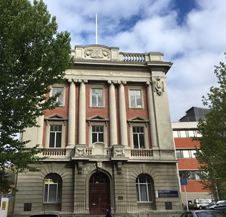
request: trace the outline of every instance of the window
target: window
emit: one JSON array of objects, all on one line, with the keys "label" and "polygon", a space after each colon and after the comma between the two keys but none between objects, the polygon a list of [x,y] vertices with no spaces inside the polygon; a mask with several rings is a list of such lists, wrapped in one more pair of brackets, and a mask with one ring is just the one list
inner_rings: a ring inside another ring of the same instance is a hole
[{"label": "window", "polygon": [[89,147],[93,147],[93,144],[97,142],[101,143],[107,146],[107,123],[109,120],[109,119],[99,115],[97,115],[87,118],[89,129]]},{"label": "window", "polygon": [[89,85],[90,89],[90,102],[89,107],[90,109],[95,108],[101,108],[105,109],[105,85],[106,85],[105,83],[101,84],[98,83],[98,85],[94,84],[91,84]]},{"label": "window", "polygon": [[176,151],[177,155],[177,158],[197,158],[195,156],[196,150],[178,150]]},{"label": "window", "polygon": [[50,174],[45,178],[44,191],[44,202],[49,203],[59,203],[61,202],[62,192],[62,181],[59,175],[55,174]]},{"label": "window", "polygon": [[149,178],[145,175],[139,175],[136,180],[137,199],[137,201],[138,201],[142,202],[140,201],[151,202],[152,200],[151,187],[151,183]]},{"label": "window", "polygon": [[92,143],[99,142],[104,142],[104,126],[92,126]]},{"label": "window", "polygon": [[67,118],[58,114],[53,114],[53,115],[46,117],[45,116],[46,126],[46,134],[45,143],[44,147],[46,148],[50,147],[51,148],[65,147],[65,134]]},{"label": "window", "polygon": [[60,106],[63,106],[64,102],[63,103],[64,93],[64,87],[52,87],[52,96],[54,96],[58,93],[60,92],[61,93],[60,96],[57,97],[56,102],[57,104],[58,102]]},{"label": "window", "polygon": [[173,133],[174,138],[188,138],[197,137],[201,137],[201,133],[200,135],[197,130],[174,130]]},{"label": "window", "polygon": [[92,88],[92,106],[95,107],[103,107],[103,89],[97,88]]},{"label": "window", "polygon": [[179,174],[180,178],[186,178],[188,180],[199,180],[201,179],[199,175],[200,174],[204,173],[203,172],[203,171],[187,170],[183,170],[185,171],[179,171]]},{"label": "window", "polygon": [[62,125],[50,125],[50,132],[49,143],[49,147],[53,148],[57,147],[61,147],[62,130]]},{"label": "window", "polygon": [[142,108],[142,101],[141,94],[141,90],[130,90],[130,106],[133,108]]},{"label": "window", "polygon": [[133,127],[133,140],[134,148],[145,148],[145,144],[144,133],[144,127]]},{"label": "window", "polygon": [[148,135],[147,128],[149,121],[149,120],[144,118],[140,116],[136,116],[127,120],[127,121],[129,125],[129,131],[130,147],[133,149],[149,149],[149,140]]},{"label": "window", "polygon": [[195,135],[195,134],[194,130],[189,130],[188,133],[189,133],[189,137],[194,137]]}]

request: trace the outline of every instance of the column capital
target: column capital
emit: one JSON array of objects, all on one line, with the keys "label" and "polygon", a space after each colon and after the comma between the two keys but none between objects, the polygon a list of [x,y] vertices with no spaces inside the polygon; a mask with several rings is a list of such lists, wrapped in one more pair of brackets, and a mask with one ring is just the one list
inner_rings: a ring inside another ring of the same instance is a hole
[{"label": "column capital", "polygon": [[127,81],[119,81],[119,84],[126,85],[127,83]]},{"label": "column capital", "polygon": [[106,83],[111,84],[120,84],[120,81],[114,80],[108,80],[108,82]]},{"label": "column capital", "polygon": [[66,80],[70,83],[75,82],[74,79],[69,78],[69,79]]},{"label": "column capital", "polygon": [[88,80],[86,79],[78,79],[77,82],[82,83],[88,83]]}]

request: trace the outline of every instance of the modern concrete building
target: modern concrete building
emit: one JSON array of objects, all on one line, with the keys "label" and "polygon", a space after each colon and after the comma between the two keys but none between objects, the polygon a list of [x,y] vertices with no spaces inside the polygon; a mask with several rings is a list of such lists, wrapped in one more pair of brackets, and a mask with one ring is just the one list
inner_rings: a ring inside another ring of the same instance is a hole
[{"label": "modern concrete building", "polygon": [[30,140],[26,147],[32,147],[38,144],[45,149],[42,155],[47,157],[42,164],[37,166],[41,170],[37,172],[28,172],[19,174],[17,185],[19,191],[16,196],[14,214],[26,216],[34,213],[55,212],[62,214],[79,215],[87,214],[96,215],[105,214],[107,209],[111,210],[112,214],[159,213],[159,216],[179,216],[182,210],[176,158],[170,117],[166,83],[166,74],[173,63],[163,61],[163,54],[158,52],[142,53],[127,53],[119,52],[119,48],[97,45],[78,46],[70,53],[75,57],[74,68],[66,71],[66,82],[62,84],[56,84],[51,87],[51,94],[62,93],[57,100],[60,106],[50,111],[46,111],[45,115],[38,118],[39,128],[26,129],[22,136],[23,140]]},{"label": "modern concrete building", "polygon": [[[179,177],[187,179],[187,184],[186,188],[187,196],[188,201],[193,203],[195,199],[211,199],[211,193],[207,190],[203,190],[201,185],[199,181],[200,181],[200,177],[198,176],[199,170],[199,164],[195,156],[195,145],[198,149],[200,147],[200,143],[197,141],[192,141],[192,137],[199,137],[197,125],[200,118],[205,120],[204,115],[211,111],[208,109],[195,107],[191,107],[187,112],[186,110],[186,115],[181,118],[178,122],[173,122],[172,125],[176,151],[178,161]],[[181,191],[182,203],[186,205],[185,192],[184,186],[181,186]]]}]

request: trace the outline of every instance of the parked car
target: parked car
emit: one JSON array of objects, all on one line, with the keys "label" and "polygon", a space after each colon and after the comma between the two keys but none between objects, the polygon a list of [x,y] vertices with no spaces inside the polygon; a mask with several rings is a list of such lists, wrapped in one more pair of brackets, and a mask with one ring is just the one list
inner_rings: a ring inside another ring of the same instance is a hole
[{"label": "parked car", "polygon": [[183,213],[180,217],[226,217],[226,215],[221,212],[214,210],[198,210],[194,211],[187,211]]},{"label": "parked car", "polygon": [[217,200],[219,201],[215,201],[211,202],[207,207],[206,205],[206,209],[211,209],[218,205],[222,204],[222,203],[226,202],[225,200]]},{"label": "parked car", "polygon": [[226,210],[226,202],[225,202],[218,204],[218,203],[215,205],[208,207],[209,210],[217,210],[223,212],[225,212]]},{"label": "parked car", "polygon": [[212,200],[210,199],[195,199],[194,202],[194,208],[197,209],[204,209],[204,207],[210,204]]},{"label": "parked car", "polygon": [[47,214],[38,214],[32,215],[29,217],[60,217],[60,215],[58,214],[54,214],[51,213]]}]

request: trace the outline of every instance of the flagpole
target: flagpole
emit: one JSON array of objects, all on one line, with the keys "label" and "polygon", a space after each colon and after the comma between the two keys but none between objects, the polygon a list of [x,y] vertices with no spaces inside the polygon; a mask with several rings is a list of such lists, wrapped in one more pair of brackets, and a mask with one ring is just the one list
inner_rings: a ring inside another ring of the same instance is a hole
[{"label": "flagpole", "polygon": [[96,16],[96,45],[98,43],[97,40],[97,13]]}]

